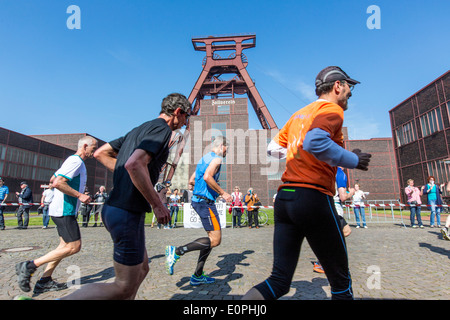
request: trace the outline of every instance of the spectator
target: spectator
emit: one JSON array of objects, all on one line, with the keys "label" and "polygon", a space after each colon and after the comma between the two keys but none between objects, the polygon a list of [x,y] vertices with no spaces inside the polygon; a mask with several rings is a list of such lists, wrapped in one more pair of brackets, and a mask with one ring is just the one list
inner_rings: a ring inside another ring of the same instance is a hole
[{"label": "spectator", "polygon": [[[241,226],[241,218],[243,211],[242,205],[243,206],[242,200],[243,196],[240,190],[239,186],[236,186],[233,193],[231,194],[232,198],[232,205],[233,209],[232,210],[232,227],[235,228],[236,226],[240,228]],[[238,208],[234,208],[234,206],[240,207]]]},{"label": "spectator", "polygon": [[166,184],[167,189],[166,198],[166,203],[170,203],[170,196],[172,195],[172,191],[170,187],[172,186],[171,182],[169,181],[167,181]]},{"label": "spectator", "polygon": [[[170,215],[171,219],[169,223],[169,228],[170,227],[173,228],[177,228],[176,227],[177,218],[179,210],[180,196],[178,195],[178,191],[179,191],[176,187],[173,191],[173,193],[170,197]],[[170,226],[170,223],[171,224],[173,225]],[[174,215],[174,219],[173,217]]]},{"label": "spectator", "polygon": [[[105,186],[100,186],[99,190],[94,196],[94,202],[98,203],[102,203],[94,206],[94,219],[95,223],[94,223],[93,227],[97,227],[97,223],[99,214],[102,211],[104,204],[108,197]],[[100,222],[100,226],[103,226],[102,222]]]},{"label": "spectator", "polygon": [[9,193],[9,189],[8,187],[4,185],[4,182],[2,178],[0,176],[0,230],[5,230],[5,226],[3,213],[5,206],[4,206]]},{"label": "spectator", "polygon": [[417,222],[420,228],[424,228],[421,218],[421,197],[423,194],[423,189],[424,188],[420,189],[414,186],[414,180],[410,178],[407,182],[407,187],[405,188],[405,192],[407,196],[407,202],[410,207],[410,219],[412,228],[418,228],[415,224],[415,217],[417,217]]},{"label": "spectator", "polygon": [[50,218],[49,213],[49,206],[52,201],[54,196],[54,192],[52,183],[49,183],[49,187],[43,193],[40,201],[43,206],[43,229],[47,229],[48,227],[49,222]]},{"label": "spectator", "polygon": [[193,190],[194,186],[190,184],[188,186],[188,190],[184,190],[182,199],[180,200],[184,203],[190,203],[193,195]]},{"label": "spectator", "polygon": [[354,211],[357,225],[356,228],[360,228],[360,214],[361,215],[363,223],[362,227],[367,229],[365,217],[364,203],[363,199],[367,198],[366,197],[364,193],[360,188],[359,184],[355,184],[354,186],[355,192],[352,198],[353,199]]},{"label": "spectator", "polygon": [[[450,215],[448,215],[446,219],[445,225],[444,226],[441,230],[442,236],[443,234],[443,239],[448,240],[450,241],[449,229],[450,227]],[[450,182],[448,182],[446,188],[447,192],[450,192]]]},{"label": "spectator", "polygon": [[[88,227],[89,222],[90,218],[90,214],[94,205],[90,205],[92,204],[82,202],[80,205],[80,209],[79,211],[83,218],[82,217],[83,220],[82,227]],[[85,186],[85,191],[84,193],[87,197],[88,195],[90,199],[92,199],[92,195],[90,193],[87,186],[86,188]]]},{"label": "spectator", "polygon": [[254,208],[255,204],[259,202],[259,199],[256,193],[253,193],[253,189],[251,188],[250,188],[247,193],[245,197],[245,202],[247,203],[248,221],[248,225],[251,230],[253,222],[254,220],[255,224],[255,228],[259,229],[258,216],[258,208]]},{"label": "spectator", "polygon": [[18,229],[27,229],[29,221],[29,214],[31,206],[33,201],[32,192],[27,183],[27,182],[23,181],[19,184],[22,190],[20,193],[16,192],[17,197],[21,200],[21,205],[19,205],[19,208],[17,214],[18,225]]},{"label": "spectator", "polygon": [[427,203],[430,208],[431,212],[430,217],[430,227],[434,229],[434,220],[436,216],[437,227],[441,227],[440,218],[440,207],[436,207],[439,205],[442,205],[442,200],[440,195],[442,192],[439,187],[440,186],[435,184],[435,178],[432,176],[428,176],[428,183],[424,186],[422,186],[423,193],[427,195]]}]

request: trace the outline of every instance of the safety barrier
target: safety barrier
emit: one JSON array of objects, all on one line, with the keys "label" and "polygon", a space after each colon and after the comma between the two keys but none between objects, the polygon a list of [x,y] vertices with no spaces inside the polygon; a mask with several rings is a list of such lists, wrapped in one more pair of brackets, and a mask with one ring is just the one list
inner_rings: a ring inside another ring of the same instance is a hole
[{"label": "safety barrier", "polygon": [[[354,207],[359,207],[364,208],[365,214],[365,219],[367,224],[372,223],[389,223],[400,224],[404,227],[411,224],[410,219],[410,207],[421,207],[421,215],[422,221],[429,221],[429,217],[427,215],[431,210],[431,205],[424,204],[418,205],[414,205],[404,204],[397,200],[365,200],[366,203],[360,206],[352,204],[350,201],[346,201],[343,205],[345,214],[344,217],[349,224],[356,223],[356,217],[354,211]],[[436,205],[436,207],[440,209],[440,214],[448,214],[448,207],[447,203],[442,205]],[[445,218],[441,216],[441,223],[445,222]],[[360,217],[360,222],[362,225],[362,217]],[[424,213],[428,213],[425,216]]]},{"label": "safety barrier", "polygon": [[[359,206],[355,205],[348,201],[347,201],[342,205],[344,209],[344,217],[350,225],[356,223],[356,217],[354,211],[354,207],[359,207],[364,208],[365,214],[365,219],[367,224],[376,223],[383,223],[400,224],[405,227],[410,224],[410,204],[404,204],[397,200],[366,200],[364,204]],[[429,216],[422,213],[429,213],[431,205],[421,204],[420,207],[422,208],[421,213],[422,219],[425,223],[429,221]],[[183,218],[184,210],[182,205],[180,205],[178,213],[177,222],[178,225],[183,225]],[[441,205],[436,205],[436,207],[441,209],[441,215],[447,215],[449,211],[449,205],[445,204]],[[250,208],[247,206],[232,206],[226,205],[227,213],[228,213],[229,208]],[[273,209],[273,206],[252,206],[252,208],[265,209]],[[16,206],[23,205],[20,203],[5,203],[0,206]],[[41,203],[30,203],[26,205],[37,206],[41,206]],[[104,203],[93,202],[88,205],[100,205]],[[441,217],[441,223],[444,223],[445,217]],[[231,225],[232,221],[226,221],[227,225]],[[362,217],[360,217],[360,223],[362,223]],[[92,221],[88,223],[92,225]]]}]

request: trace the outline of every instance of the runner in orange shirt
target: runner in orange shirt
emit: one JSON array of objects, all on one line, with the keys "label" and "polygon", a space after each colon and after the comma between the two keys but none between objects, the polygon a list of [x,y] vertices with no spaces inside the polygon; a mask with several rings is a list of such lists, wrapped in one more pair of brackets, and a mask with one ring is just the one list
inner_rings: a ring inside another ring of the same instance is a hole
[{"label": "runner in orange shirt", "polygon": [[347,108],[352,89],[359,82],[352,79],[339,67],[331,66],[322,70],[316,78],[316,93],[319,99],[295,113],[268,146],[268,154],[280,158],[286,158],[286,169],[282,176],[282,183],[278,190],[274,208],[275,216],[274,245],[274,258],[272,274],[268,279],[252,288],[242,299],[277,299],[288,292],[299,257],[301,245],[305,237],[322,265],[331,287],[332,299],[353,299],[350,273],[348,267],[347,251],[344,237],[342,233],[333,199],[335,192],[335,179],[337,166],[367,170],[371,155],[356,149],[351,152],[344,149],[342,132],[343,114]]}]

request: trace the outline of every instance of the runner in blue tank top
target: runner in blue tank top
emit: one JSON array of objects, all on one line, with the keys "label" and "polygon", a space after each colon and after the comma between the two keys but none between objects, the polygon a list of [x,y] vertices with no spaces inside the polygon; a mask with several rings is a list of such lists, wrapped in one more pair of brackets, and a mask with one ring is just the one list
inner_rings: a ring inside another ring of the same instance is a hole
[{"label": "runner in blue tank top", "polygon": [[[220,163],[222,157],[213,152],[211,152],[202,157],[197,165],[194,177],[195,179],[194,189],[193,193],[192,202],[198,202],[205,201],[207,197],[209,200],[214,201],[220,195],[212,188],[211,188],[203,178],[206,171],[209,166],[214,159],[220,159]],[[213,177],[214,181],[218,182],[220,174],[221,163],[216,173]]]},{"label": "runner in blue tank top", "polygon": [[204,265],[213,247],[220,245],[221,241],[221,229],[219,221],[219,217],[215,205],[215,199],[220,195],[228,202],[232,201],[231,195],[224,191],[217,182],[219,178],[222,160],[226,156],[227,146],[226,140],[223,136],[216,137],[212,145],[212,151],[200,159],[195,172],[189,180],[189,184],[195,185],[191,204],[200,217],[204,228],[209,237],[200,238],[190,243],[180,247],[170,246],[166,246],[166,265],[169,275],[173,274],[173,268],[178,259],[187,252],[199,250],[200,254],[196,268],[190,280],[191,285],[196,285],[215,282],[215,279],[207,276],[203,273]]}]

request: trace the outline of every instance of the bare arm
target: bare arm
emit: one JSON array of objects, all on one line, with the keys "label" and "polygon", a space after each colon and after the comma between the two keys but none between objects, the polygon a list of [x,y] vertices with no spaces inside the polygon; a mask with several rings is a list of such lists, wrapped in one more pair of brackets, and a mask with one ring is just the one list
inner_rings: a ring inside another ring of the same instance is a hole
[{"label": "bare arm", "polygon": [[152,183],[151,182],[148,170],[148,165],[152,159],[151,155],[144,150],[140,149],[136,149],[125,164],[125,168],[129,174],[134,185],[151,205],[153,208],[159,222],[164,224],[168,222],[170,218],[170,214],[168,210],[161,201]]},{"label": "bare arm", "polygon": [[97,150],[95,151],[94,156],[99,162],[103,164],[106,168],[112,172],[113,172],[116,164],[117,158],[117,154],[108,142],[101,147]]},{"label": "bare arm", "polygon": [[194,172],[191,176],[188,183],[190,185],[195,186],[195,170]]},{"label": "bare arm", "polygon": [[9,193],[5,194],[5,196],[3,200],[2,199],[2,203],[5,203],[7,198],[9,194],[7,194]]},{"label": "bare arm", "polygon": [[215,191],[221,196],[228,202],[232,202],[232,198],[231,195],[224,191],[217,183],[214,178],[214,176],[217,172],[218,171],[222,161],[221,158],[215,158],[209,165],[205,172],[203,176],[203,178],[210,188],[211,188]]},{"label": "bare arm", "polygon": [[353,188],[350,188],[349,193],[347,193],[345,188],[339,188],[338,191],[339,196],[340,200],[341,201],[343,202],[350,199],[354,195],[355,191]]},{"label": "bare arm", "polygon": [[69,186],[67,182],[69,180],[66,178],[61,176],[57,176],[57,177],[53,176],[51,182],[52,180],[53,187],[57,189],[67,195],[77,198],[82,202],[87,204],[87,203],[91,202],[92,199],[88,195],[81,193],[78,191]]}]

